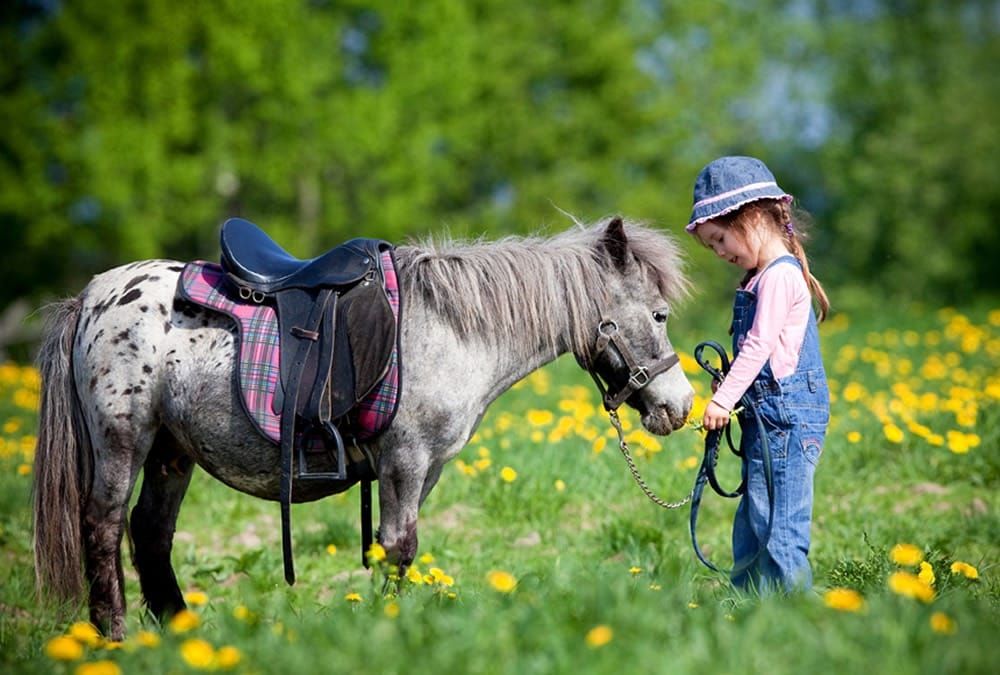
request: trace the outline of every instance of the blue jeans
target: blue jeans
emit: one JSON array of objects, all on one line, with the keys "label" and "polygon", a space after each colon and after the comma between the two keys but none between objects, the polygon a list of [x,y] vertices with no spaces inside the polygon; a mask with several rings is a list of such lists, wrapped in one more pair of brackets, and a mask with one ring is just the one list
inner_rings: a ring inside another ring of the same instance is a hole
[{"label": "blue jeans", "polygon": [[[769,538],[767,534],[770,504],[766,487],[761,434],[753,417],[741,415],[743,430],[741,449],[744,454],[743,475],[747,487],[735,514],[732,538],[735,572],[731,580],[736,587],[763,593],[810,588],[813,575],[808,559],[813,498],[813,476],[822,451],[825,432],[829,419],[829,407],[825,400],[826,384],[822,370],[799,371],[778,383],[773,380],[756,381],[748,392],[762,420],[770,449],[774,498],[773,519]],[[753,557],[766,537],[767,545],[755,563],[739,571],[740,563]]]}]

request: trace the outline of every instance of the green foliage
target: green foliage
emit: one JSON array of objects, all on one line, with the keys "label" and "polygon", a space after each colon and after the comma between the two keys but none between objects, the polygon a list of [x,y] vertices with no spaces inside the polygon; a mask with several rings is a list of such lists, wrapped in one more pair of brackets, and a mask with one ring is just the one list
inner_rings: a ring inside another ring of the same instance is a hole
[{"label": "green foliage", "polygon": [[[812,251],[818,276],[847,289],[833,300],[847,306],[873,282],[899,295],[953,298],[998,287],[991,265],[1000,251],[995,233],[997,136],[992,121],[998,100],[996,17],[987,0],[830,3],[824,1],[747,3],[614,0],[547,3],[433,0],[418,3],[242,0],[202,3],[153,0],[140,3],[10,3],[0,13],[0,88],[0,223],[0,248],[6,283],[0,291],[0,307],[21,296],[69,292],[106,267],[142,257],[215,258],[218,222],[239,214],[261,223],[292,252],[305,257],[361,233],[395,240],[444,229],[459,234],[522,232],[565,221],[556,206],[590,220],[616,211],[677,230],[687,217],[692,179],[702,164],[722,153],[760,154],[819,221]],[[731,283],[721,267],[696,256],[709,296]]]}]

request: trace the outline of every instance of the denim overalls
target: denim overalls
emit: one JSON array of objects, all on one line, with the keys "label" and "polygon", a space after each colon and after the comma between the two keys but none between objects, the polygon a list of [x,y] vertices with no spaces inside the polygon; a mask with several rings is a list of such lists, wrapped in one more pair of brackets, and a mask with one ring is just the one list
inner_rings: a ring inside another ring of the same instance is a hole
[{"label": "denim overalls", "polygon": [[[736,587],[763,592],[811,587],[812,575],[807,555],[809,551],[814,472],[821,453],[829,418],[829,392],[820,352],[816,319],[811,310],[796,369],[793,374],[777,380],[767,362],[744,396],[760,415],[770,448],[774,497],[773,519],[769,539],[767,533],[770,504],[766,487],[760,432],[752,415],[745,411],[738,416],[742,430],[741,451],[743,455],[742,474],[746,489],[735,514],[732,539],[735,570],[732,581]],[[742,340],[752,326],[758,299],[753,291],[740,289],[736,294],[732,327],[734,356],[738,354]],[[802,268],[793,256],[784,256],[767,265],[792,264]],[[760,541],[766,539],[766,548],[752,565],[745,567],[746,561],[757,553]]]}]

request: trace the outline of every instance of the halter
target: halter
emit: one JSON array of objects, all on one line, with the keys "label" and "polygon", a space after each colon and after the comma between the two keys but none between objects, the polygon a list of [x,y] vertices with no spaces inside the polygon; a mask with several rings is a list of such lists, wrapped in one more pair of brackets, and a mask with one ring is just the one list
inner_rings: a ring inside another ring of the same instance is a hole
[{"label": "halter", "polygon": [[[640,365],[624,340],[617,324],[614,320],[604,319],[598,325],[598,334],[593,357],[587,363],[581,360],[581,364],[592,376],[602,397],[603,405],[608,412],[616,411],[629,397],[646,386],[656,377],[679,363],[679,356],[674,352],[665,358],[648,365]],[[628,380],[622,388],[612,393],[610,386],[603,383],[594,366],[598,357],[609,349],[611,346],[629,369]]]}]

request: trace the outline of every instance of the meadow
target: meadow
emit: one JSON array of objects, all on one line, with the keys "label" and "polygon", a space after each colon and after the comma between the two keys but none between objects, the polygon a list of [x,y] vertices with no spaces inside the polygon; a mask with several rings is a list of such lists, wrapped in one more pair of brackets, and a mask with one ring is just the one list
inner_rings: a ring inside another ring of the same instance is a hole
[{"label": "meadow", "polygon": [[[294,508],[297,585],[287,588],[282,578],[277,505],[238,494],[197,471],[178,522],[173,561],[190,609],[162,627],[144,613],[134,571],[126,562],[129,638],[123,643],[104,643],[89,626],[83,606],[62,612],[34,598],[29,503],[39,381],[34,367],[0,364],[0,671],[14,673],[269,672],[476,673],[768,672],[993,673],[1000,671],[1000,656],[992,642],[1000,628],[1000,526],[997,490],[1000,485],[1000,309],[982,305],[961,309],[895,308],[835,315],[820,328],[833,401],[831,426],[817,474],[812,559],[816,587],[796,597],[742,596],[696,561],[689,542],[687,508],[667,512],[650,503],[632,481],[592,384],[568,357],[522,381],[494,405],[464,452],[449,466],[422,509],[419,559],[393,594],[382,592],[388,570],[372,550],[373,573],[361,569],[357,491]],[[670,501],[691,490],[704,439],[693,427],[656,439],[639,430],[636,415],[624,414],[628,442],[650,487]],[[670,330],[675,345],[687,355],[681,362],[699,394],[695,414],[704,406],[709,380],[688,355],[698,339],[725,339],[724,325],[698,325],[679,316]],[[702,508],[699,538],[711,558],[724,566],[734,503],[708,494]],[[724,454],[719,472],[727,486],[738,476],[738,459]]]}]

